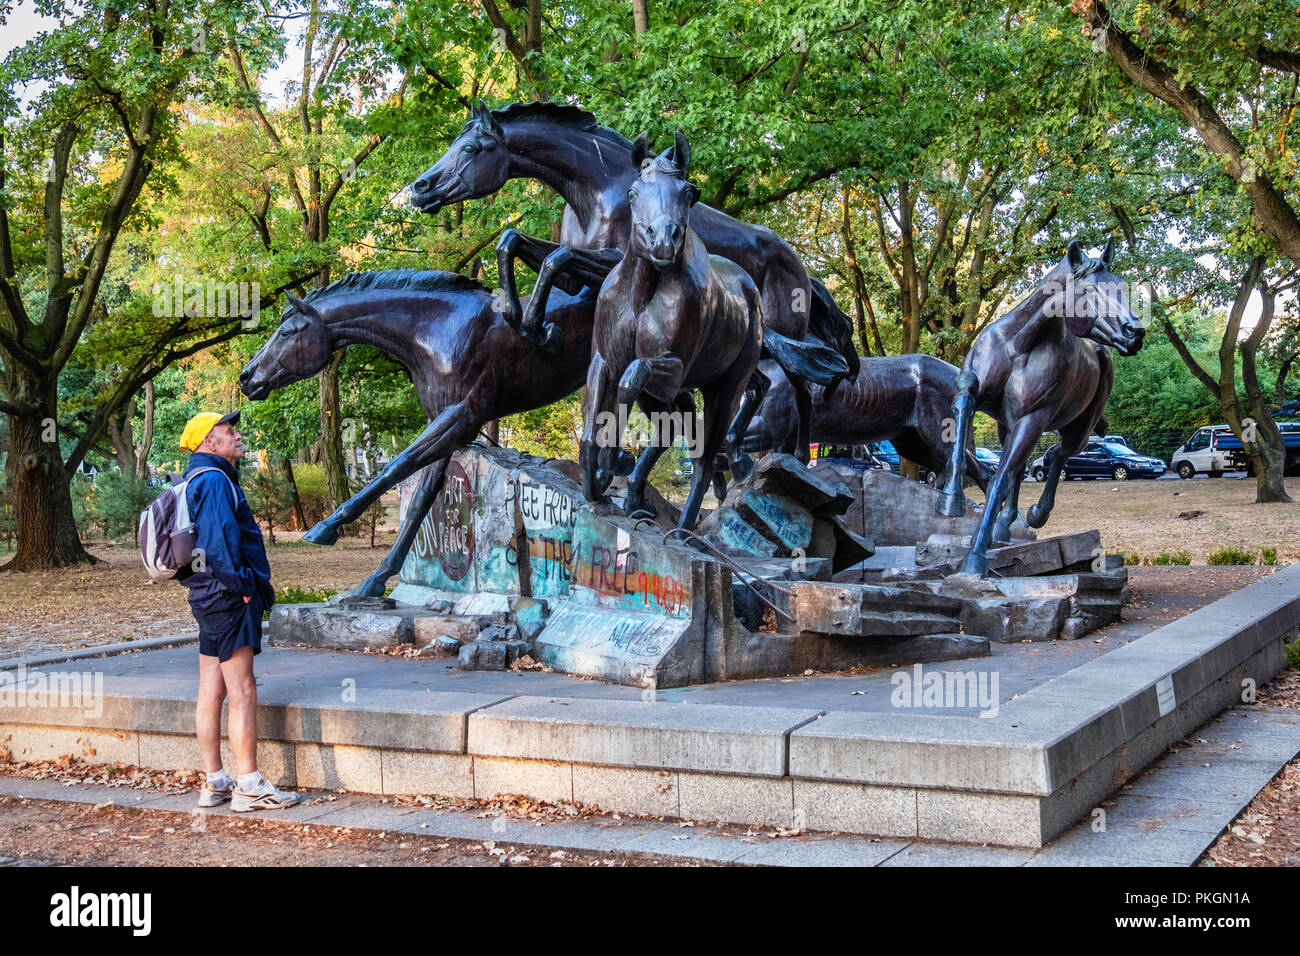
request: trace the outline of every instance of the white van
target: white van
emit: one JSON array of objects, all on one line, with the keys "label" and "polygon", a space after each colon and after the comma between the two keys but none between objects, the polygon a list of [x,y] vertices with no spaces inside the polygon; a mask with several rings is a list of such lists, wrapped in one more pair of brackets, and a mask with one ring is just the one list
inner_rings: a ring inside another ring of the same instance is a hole
[{"label": "white van", "polygon": [[1192,478],[1194,474],[1201,473],[1217,476],[1233,468],[1231,455],[1217,448],[1218,438],[1221,434],[1229,434],[1230,430],[1226,424],[1200,427],[1186,442],[1173,452],[1169,467],[1182,478],[1187,479]]}]

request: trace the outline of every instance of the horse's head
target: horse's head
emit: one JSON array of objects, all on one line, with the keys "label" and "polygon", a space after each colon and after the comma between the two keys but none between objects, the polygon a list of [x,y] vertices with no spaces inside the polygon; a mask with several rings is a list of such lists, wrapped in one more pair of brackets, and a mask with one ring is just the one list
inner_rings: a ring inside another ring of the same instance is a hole
[{"label": "horse's head", "polygon": [[291,304],[284,314],[280,326],[240,374],[241,389],[249,399],[264,400],[272,390],[305,378],[319,371],[327,364],[334,349],[329,328],[318,310],[312,304],[289,295]]},{"label": "horse's head", "polygon": [[1136,354],[1142,346],[1146,329],[1129,305],[1126,283],[1109,271],[1115,251],[1114,241],[1111,237],[1099,258],[1088,257],[1080,240],[1070,242],[1065,258],[1055,273],[1064,276],[1049,307],[1064,316],[1070,332],[1116,348],[1124,357]]},{"label": "horse's head", "polygon": [[646,258],[657,268],[665,268],[676,262],[682,251],[688,226],[689,209],[700,199],[700,190],[687,180],[690,156],[690,146],[682,132],[676,132],[674,146],[654,157],[648,148],[648,134],[643,131],[633,144],[633,161],[640,173],[627,192],[632,225],[629,252]]},{"label": "horse's head", "polygon": [[432,213],[443,207],[460,201],[484,197],[497,192],[509,180],[509,158],[504,145],[504,129],[481,100],[474,108],[472,117],[441,158],[411,185],[411,201],[421,212]]}]

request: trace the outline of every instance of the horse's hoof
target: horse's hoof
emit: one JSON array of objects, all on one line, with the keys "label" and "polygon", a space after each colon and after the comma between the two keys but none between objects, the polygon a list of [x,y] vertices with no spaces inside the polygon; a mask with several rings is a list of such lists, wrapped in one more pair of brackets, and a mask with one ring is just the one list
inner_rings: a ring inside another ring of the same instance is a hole
[{"label": "horse's hoof", "polygon": [[1026,522],[1029,527],[1036,529],[1043,527],[1047,522],[1050,512],[1045,509],[1041,510],[1035,505],[1030,508],[1026,514]]},{"label": "horse's hoof", "polygon": [[650,504],[639,498],[635,499],[630,498],[625,502],[626,512],[629,518],[636,519],[653,519],[657,517],[657,512]]},{"label": "horse's hoof", "polygon": [[303,535],[303,540],[314,544],[325,545],[333,545],[337,542],[339,535],[337,528],[326,522],[319,522]]},{"label": "horse's hoof", "polygon": [[367,578],[351,592],[349,596],[383,598],[387,577],[382,578],[376,574]]},{"label": "horse's hoof", "polygon": [[987,576],[988,570],[986,557],[972,552],[964,560],[958,573],[974,575],[982,578]]},{"label": "horse's hoof", "polygon": [[953,518],[963,517],[965,513],[965,502],[964,495],[960,493],[941,492],[935,510],[937,515]]}]

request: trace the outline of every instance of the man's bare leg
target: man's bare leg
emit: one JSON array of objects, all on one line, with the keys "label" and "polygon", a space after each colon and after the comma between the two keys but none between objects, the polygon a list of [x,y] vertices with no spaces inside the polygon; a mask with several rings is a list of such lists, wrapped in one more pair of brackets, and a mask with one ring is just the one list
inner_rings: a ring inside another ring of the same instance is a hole
[{"label": "man's bare leg", "polygon": [[238,649],[220,667],[228,698],[228,735],[236,766],[237,775],[242,776],[256,771],[256,713],[257,699],[253,668],[254,651],[252,647],[245,646]]},{"label": "man's bare leg", "polygon": [[223,768],[220,748],[220,724],[222,707],[227,693],[222,667],[217,657],[200,654],[199,659],[199,687],[196,702],[196,728],[200,752],[206,773],[215,773]]}]

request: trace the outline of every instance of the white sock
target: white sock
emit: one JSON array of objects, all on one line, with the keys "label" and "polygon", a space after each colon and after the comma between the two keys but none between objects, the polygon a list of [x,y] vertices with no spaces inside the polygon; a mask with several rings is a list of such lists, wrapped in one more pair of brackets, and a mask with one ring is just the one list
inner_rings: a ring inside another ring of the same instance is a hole
[{"label": "white sock", "polygon": [[239,789],[245,793],[251,793],[258,789],[263,778],[259,771],[256,770],[248,774],[241,775],[237,778]]},{"label": "white sock", "polygon": [[211,785],[215,786],[232,781],[223,768],[215,772],[206,772],[206,782]]}]

